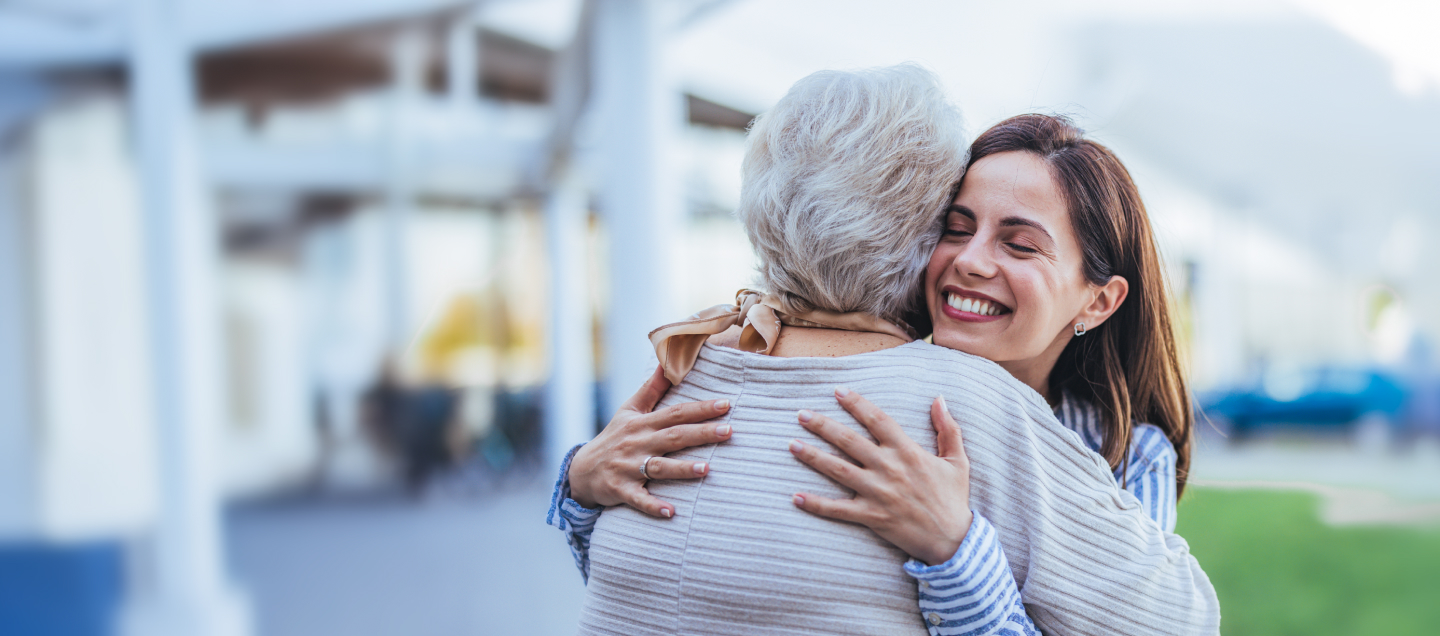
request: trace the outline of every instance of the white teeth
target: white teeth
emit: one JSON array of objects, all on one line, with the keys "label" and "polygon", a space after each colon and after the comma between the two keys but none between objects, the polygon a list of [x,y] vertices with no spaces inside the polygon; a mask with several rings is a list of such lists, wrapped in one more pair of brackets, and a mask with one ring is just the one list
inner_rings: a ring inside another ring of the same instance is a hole
[{"label": "white teeth", "polygon": [[984,316],[992,316],[1001,313],[999,306],[988,301],[970,298],[963,298],[957,295],[952,294],[948,294],[946,299],[948,304],[952,307],[961,311]]}]

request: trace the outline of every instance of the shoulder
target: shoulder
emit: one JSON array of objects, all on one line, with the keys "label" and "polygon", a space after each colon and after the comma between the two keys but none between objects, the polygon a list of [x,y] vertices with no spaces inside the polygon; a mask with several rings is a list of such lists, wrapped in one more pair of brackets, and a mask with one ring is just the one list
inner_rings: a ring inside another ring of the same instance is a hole
[{"label": "shoulder", "polygon": [[1024,385],[993,361],[978,356],[928,343],[922,340],[916,340],[888,350],[892,354],[905,360],[906,364],[935,371],[970,375],[989,376],[1004,379],[1006,383],[1023,387]]},{"label": "shoulder", "polygon": [[[1152,424],[1138,422],[1133,425],[1129,450],[1129,464],[1133,469],[1143,471],[1154,465],[1167,462],[1173,465],[1176,455],[1174,448],[1162,429]],[[1075,397],[1067,392],[1062,399],[1062,403],[1056,410],[1057,419],[1067,428],[1076,432],[1091,449],[1098,453],[1103,445],[1103,429],[1099,410],[1087,401]]]},{"label": "shoulder", "polygon": [[1137,423],[1133,429],[1130,450],[1130,463],[1138,469],[1147,470],[1152,467],[1167,465],[1173,466],[1177,455],[1175,450],[1169,439],[1161,429],[1155,425],[1144,423]]}]

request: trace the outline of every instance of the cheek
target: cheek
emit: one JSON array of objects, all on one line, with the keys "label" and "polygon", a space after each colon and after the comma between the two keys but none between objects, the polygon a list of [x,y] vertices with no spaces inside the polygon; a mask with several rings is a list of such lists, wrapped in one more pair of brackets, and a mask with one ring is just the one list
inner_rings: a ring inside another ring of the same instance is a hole
[{"label": "cheek", "polygon": [[1007,273],[1007,278],[1019,309],[1018,313],[1024,322],[1036,327],[1046,326],[1052,319],[1058,300],[1056,296],[1058,289],[1057,281],[1042,268],[1034,267],[1019,267]]},{"label": "cheek", "polygon": [[933,251],[925,270],[925,278],[927,283],[935,283],[954,262],[964,248],[961,246],[940,242]]},{"label": "cheek", "polygon": [[953,259],[953,255],[947,254],[947,250],[942,247],[936,249],[926,267],[924,275],[924,285],[927,304],[932,306],[938,293],[936,288],[939,279],[948,265]]}]

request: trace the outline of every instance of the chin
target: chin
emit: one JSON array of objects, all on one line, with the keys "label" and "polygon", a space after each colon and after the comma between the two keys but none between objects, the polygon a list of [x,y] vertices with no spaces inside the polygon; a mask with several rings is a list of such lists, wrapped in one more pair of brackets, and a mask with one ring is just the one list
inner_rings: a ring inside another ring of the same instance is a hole
[{"label": "chin", "polygon": [[954,332],[942,333],[936,332],[931,339],[935,345],[992,360],[994,357],[988,347],[972,338]]}]

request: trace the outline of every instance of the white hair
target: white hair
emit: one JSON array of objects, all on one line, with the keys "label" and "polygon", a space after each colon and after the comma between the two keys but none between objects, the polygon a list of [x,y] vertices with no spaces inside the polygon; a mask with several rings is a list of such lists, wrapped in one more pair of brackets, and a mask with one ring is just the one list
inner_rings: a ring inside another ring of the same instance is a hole
[{"label": "white hair", "polygon": [[742,170],[742,194],[737,213],[759,258],[759,284],[794,311],[862,312],[893,320],[922,306],[923,272],[940,233],[942,220],[965,166],[966,141],[960,111],[947,100],[935,75],[915,64],[863,70],[817,72],[799,80],[773,108],[756,119],[749,132]]}]

